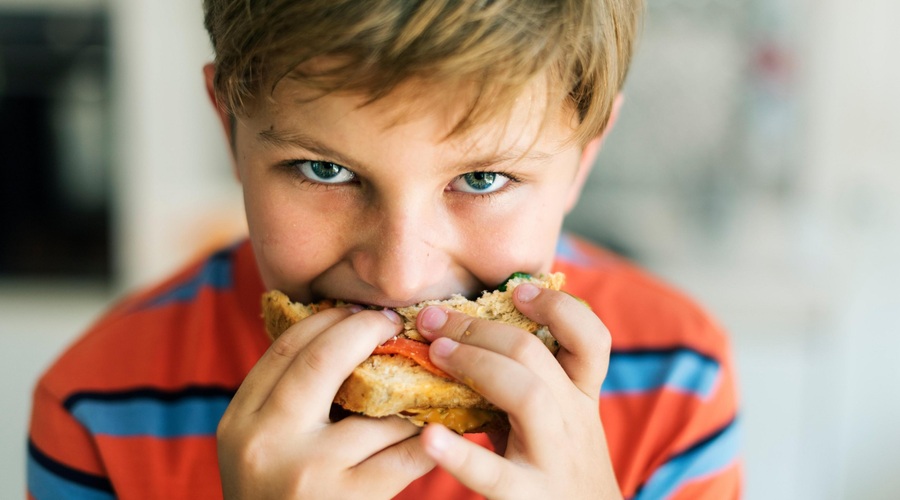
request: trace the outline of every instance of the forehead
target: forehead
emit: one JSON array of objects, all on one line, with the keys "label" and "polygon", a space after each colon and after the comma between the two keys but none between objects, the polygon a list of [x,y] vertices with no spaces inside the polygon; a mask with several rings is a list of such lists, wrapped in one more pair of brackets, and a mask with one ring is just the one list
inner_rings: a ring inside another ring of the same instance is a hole
[{"label": "forehead", "polygon": [[380,134],[402,133],[415,135],[416,139],[461,149],[526,149],[538,142],[557,143],[561,146],[571,138],[577,126],[574,109],[567,100],[555,103],[548,92],[547,78],[541,77],[532,81],[508,101],[494,101],[491,92],[477,91],[476,86],[463,83],[437,82],[412,77],[384,95],[376,97],[357,91],[338,91],[324,92],[296,79],[286,78],[277,85],[271,97],[253,113],[257,125],[275,133],[288,132],[299,127],[324,134],[341,130]]}]

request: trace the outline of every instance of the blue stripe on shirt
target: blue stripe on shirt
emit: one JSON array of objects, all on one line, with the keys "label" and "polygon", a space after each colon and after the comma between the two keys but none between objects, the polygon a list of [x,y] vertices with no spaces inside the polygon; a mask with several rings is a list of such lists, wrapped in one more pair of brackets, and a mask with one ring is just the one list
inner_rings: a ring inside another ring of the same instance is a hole
[{"label": "blue stripe on shirt", "polygon": [[163,391],[152,389],[140,389],[110,393],[82,393],[74,395],[67,399],[65,405],[76,419],[92,433],[122,437],[149,436],[161,438],[173,438],[191,436],[214,436],[219,422],[233,395],[233,390],[214,387],[191,387],[177,391]]},{"label": "blue stripe on shirt", "polygon": [[203,288],[211,288],[221,290],[233,287],[232,264],[232,258],[236,245],[215,253],[207,260],[196,274],[184,281],[175,285],[170,289],[138,306],[138,309],[150,309],[167,305],[172,303],[192,301]]},{"label": "blue stripe on shirt", "polygon": [[720,365],[716,360],[687,348],[677,348],[669,350],[618,351],[611,352],[608,373],[602,388],[601,395],[630,394],[652,391],[664,388],[694,395],[704,400],[712,394],[720,375]]},{"label": "blue stripe on shirt", "polygon": [[560,236],[557,242],[555,252],[558,259],[572,264],[581,265],[589,265],[591,262],[591,258],[583,253],[576,245],[572,238],[563,232]]},{"label": "blue stripe on shirt", "polygon": [[735,463],[738,456],[740,445],[739,427],[735,419],[724,427],[690,448],[676,455],[655,471],[648,480],[638,491],[632,500],[655,500],[669,498],[681,488],[690,483],[718,473]]},{"label": "blue stripe on shirt", "polygon": [[28,446],[28,457],[26,466],[27,484],[28,492],[37,500],[69,499],[80,500],[107,500],[115,498],[110,481],[106,478],[79,471],[65,465],[50,458],[29,441]]}]

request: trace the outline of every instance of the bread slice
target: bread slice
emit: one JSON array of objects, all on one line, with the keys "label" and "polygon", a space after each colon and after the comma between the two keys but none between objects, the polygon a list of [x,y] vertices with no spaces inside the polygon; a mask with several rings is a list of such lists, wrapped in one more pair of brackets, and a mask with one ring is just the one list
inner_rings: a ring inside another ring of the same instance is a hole
[{"label": "bread slice", "polygon": [[[458,433],[479,432],[508,425],[505,413],[463,383],[434,374],[403,355],[377,354],[369,357],[354,370],[338,391],[334,401],[347,410],[373,417],[396,415],[406,418],[420,426],[430,422],[439,422]],[[446,300],[432,300],[396,310],[404,320],[404,331],[398,336],[426,342],[415,328],[416,315],[427,305],[441,305],[475,317],[497,321],[516,326],[535,334],[554,354],[558,349],[558,345],[547,328],[532,321],[520,313],[512,304],[512,289],[527,281],[542,287],[558,290],[563,286],[565,278],[560,272],[536,277],[516,274],[501,289],[485,293],[473,302],[458,294]],[[321,310],[336,306],[332,300],[307,305],[294,302],[278,290],[264,293],[262,300],[266,331],[273,340],[295,323]]]}]

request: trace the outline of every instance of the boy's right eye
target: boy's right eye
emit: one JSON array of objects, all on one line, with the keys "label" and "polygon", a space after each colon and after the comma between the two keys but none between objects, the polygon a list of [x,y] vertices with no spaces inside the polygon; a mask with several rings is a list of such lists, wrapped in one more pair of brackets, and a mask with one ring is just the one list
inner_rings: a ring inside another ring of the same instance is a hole
[{"label": "boy's right eye", "polygon": [[297,160],[290,163],[293,168],[308,180],[313,182],[325,184],[338,184],[350,182],[354,180],[356,176],[352,171],[340,165],[331,162],[312,160]]}]

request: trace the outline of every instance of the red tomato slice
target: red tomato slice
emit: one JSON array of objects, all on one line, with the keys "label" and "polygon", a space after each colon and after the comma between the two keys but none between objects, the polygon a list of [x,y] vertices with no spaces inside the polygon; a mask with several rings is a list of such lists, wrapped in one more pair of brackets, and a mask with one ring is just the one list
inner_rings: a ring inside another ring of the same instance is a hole
[{"label": "red tomato slice", "polygon": [[372,354],[397,354],[411,359],[428,371],[438,376],[452,380],[452,377],[440,369],[430,360],[429,353],[429,344],[405,338],[392,338],[374,350]]}]

